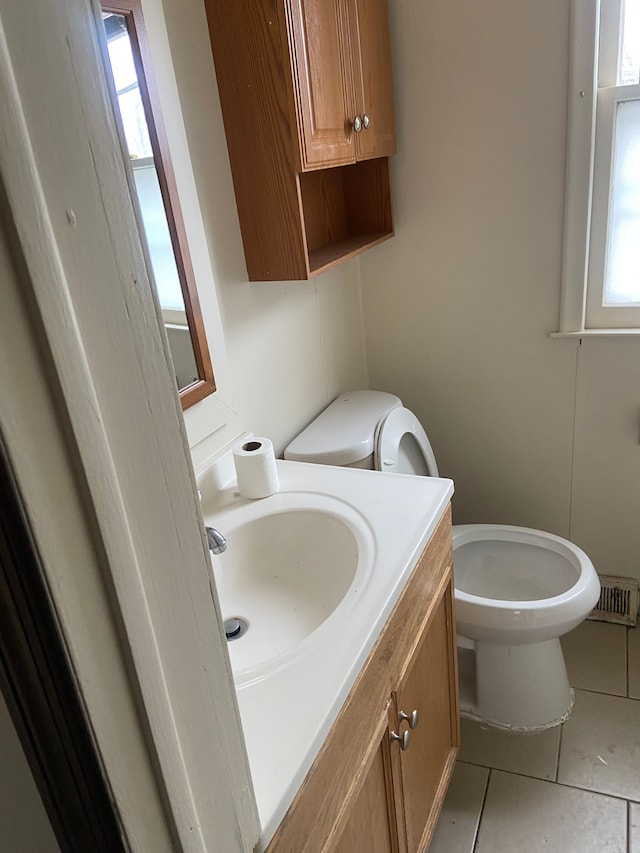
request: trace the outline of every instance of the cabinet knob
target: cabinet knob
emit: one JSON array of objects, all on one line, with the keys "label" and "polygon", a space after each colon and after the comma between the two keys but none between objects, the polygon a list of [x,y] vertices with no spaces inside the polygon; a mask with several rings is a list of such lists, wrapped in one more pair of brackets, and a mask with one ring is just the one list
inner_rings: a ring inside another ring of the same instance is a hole
[{"label": "cabinet knob", "polygon": [[364,114],[362,119],[362,123],[363,127],[365,130],[370,128],[371,124],[371,120],[369,115],[368,114]]},{"label": "cabinet knob", "polygon": [[353,121],[352,125],[353,129],[356,133],[360,133],[362,129],[363,125],[363,124],[362,120],[360,116],[356,115]]},{"label": "cabinet knob", "polygon": [[400,723],[407,721],[410,729],[414,729],[418,726],[419,720],[419,714],[417,709],[415,709],[409,714],[408,714],[401,710],[399,713],[399,719]]},{"label": "cabinet knob", "polygon": [[394,731],[391,732],[390,736],[390,740],[393,742],[397,741],[400,742],[400,747],[403,751],[407,750],[410,744],[410,731],[405,730],[402,735],[399,734]]}]

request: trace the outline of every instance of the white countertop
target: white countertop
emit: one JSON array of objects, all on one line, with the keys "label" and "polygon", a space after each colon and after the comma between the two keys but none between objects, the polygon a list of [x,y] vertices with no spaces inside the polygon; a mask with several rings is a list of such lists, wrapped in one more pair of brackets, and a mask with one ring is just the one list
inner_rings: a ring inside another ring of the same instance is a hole
[{"label": "white countertop", "polygon": [[286,503],[287,493],[310,494],[317,500],[327,495],[348,505],[364,519],[371,533],[369,554],[374,562],[363,586],[344,600],[298,649],[282,658],[271,674],[251,680],[236,677],[236,689],[262,830],[257,850],[263,852],[288,809],[427,542],[453,494],[453,482],[449,480],[277,460],[281,491],[259,501],[247,501],[238,496],[234,480],[218,491],[210,488],[206,476],[201,481],[203,511],[206,523],[225,530],[225,521],[245,508],[254,514],[259,506],[266,513],[275,512]]}]

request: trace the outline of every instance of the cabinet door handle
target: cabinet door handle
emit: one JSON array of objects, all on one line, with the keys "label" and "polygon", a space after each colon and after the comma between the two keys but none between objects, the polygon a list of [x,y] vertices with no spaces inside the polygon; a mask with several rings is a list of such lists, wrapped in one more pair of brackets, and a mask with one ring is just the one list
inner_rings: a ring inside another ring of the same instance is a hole
[{"label": "cabinet door handle", "polygon": [[352,123],[353,130],[357,133],[361,132],[363,125],[362,120],[360,116],[356,115]]},{"label": "cabinet door handle", "polygon": [[371,124],[371,120],[369,115],[368,114],[364,114],[362,120],[362,124],[364,129],[366,130],[370,128]]},{"label": "cabinet door handle", "polygon": [[393,742],[397,741],[400,742],[400,747],[403,751],[407,750],[410,744],[410,731],[405,730],[402,735],[399,734],[394,731],[391,732],[390,736],[390,740]]},{"label": "cabinet door handle", "polygon": [[407,721],[411,730],[417,728],[419,721],[419,714],[417,709],[414,709],[409,715],[403,711],[399,711],[399,722]]}]

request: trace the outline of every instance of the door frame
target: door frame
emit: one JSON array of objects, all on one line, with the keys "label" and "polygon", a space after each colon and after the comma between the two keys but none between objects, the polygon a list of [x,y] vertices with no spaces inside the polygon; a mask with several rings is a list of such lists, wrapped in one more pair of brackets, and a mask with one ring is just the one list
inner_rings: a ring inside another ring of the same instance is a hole
[{"label": "door frame", "polygon": [[29,517],[81,696],[130,849],[239,853],[252,850],[259,833],[258,818],[188,445],[157,299],[150,284],[106,82],[98,34],[99,8],[89,0],[60,0],[54,16],[42,16],[38,0],[0,3],[0,175],[4,189],[0,253],[11,265],[0,318],[0,398],[11,403],[0,408],[0,424]]},{"label": "door frame", "polygon": [[42,565],[16,479],[0,432],[0,634],[0,687],[61,851],[72,853],[102,850],[125,853],[119,815],[104,775],[79,696],[50,597]]}]

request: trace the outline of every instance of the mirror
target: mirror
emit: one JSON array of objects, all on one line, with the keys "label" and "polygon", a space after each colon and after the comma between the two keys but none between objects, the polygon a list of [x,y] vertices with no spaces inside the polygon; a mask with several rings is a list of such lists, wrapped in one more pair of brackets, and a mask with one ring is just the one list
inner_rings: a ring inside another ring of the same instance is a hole
[{"label": "mirror", "polygon": [[139,205],[144,237],[174,364],[176,379],[183,409],[187,408],[215,391],[214,377],[187,244],[186,235],[150,60],[141,8],[139,0],[115,0],[101,4],[109,62],[120,118],[120,127],[129,156],[128,164]]}]

